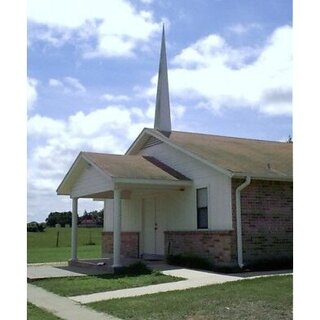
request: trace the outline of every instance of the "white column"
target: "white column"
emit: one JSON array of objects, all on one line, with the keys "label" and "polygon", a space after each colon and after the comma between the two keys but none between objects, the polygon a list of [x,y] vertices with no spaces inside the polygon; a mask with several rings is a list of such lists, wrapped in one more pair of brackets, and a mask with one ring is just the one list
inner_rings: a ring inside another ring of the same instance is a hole
[{"label": "white column", "polygon": [[107,231],[107,201],[109,200],[105,199],[104,200],[104,206],[103,221],[103,231]]},{"label": "white column", "polygon": [[113,217],[113,267],[120,267],[121,265],[120,259],[121,243],[121,202],[120,193],[121,193],[119,189],[115,189],[114,192],[114,196]]},{"label": "white column", "polygon": [[78,198],[73,198],[72,201],[72,223],[71,242],[71,259],[72,261],[76,261],[77,259],[77,224],[78,220],[77,216],[78,212]]}]

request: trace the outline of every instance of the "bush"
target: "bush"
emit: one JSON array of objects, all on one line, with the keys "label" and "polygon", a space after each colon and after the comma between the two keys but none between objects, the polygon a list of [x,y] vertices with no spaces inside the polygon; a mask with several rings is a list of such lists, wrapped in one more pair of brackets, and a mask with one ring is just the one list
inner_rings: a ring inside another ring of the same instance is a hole
[{"label": "bush", "polygon": [[46,227],[46,224],[44,223],[40,223],[40,224],[34,221],[27,224],[27,232],[44,232]]},{"label": "bush", "polygon": [[128,266],[122,267],[117,271],[117,274],[128,275],[133,276],[145,274],[151,274],[152,272],[152,270],[147,267],[144,263],[140,262],[136,262]]},{"label": "bush", "polygon": [[168,264],[169,264],[191,268],[208,270],[212,270],[214,269],[214,265],[207,259],[196,255],[190,254],[180,254],[178,255],[167,255],[166,260]]},{"label": "bush", "polygon": [[262,259],[245,264],[245,270],[248,271],[266,271],[275,270],[288,269],[292,269],[293,267],[293,259],[289,258],[281,258],[277,259]]}]

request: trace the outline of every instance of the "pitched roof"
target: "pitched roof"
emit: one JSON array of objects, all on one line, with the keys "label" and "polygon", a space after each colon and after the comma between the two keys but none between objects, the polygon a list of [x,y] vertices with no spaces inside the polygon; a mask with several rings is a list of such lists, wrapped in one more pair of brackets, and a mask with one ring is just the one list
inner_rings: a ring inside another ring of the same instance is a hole
[{"label": "pitched roof", "polygon": [[286,179],[291,180],[293,175],[292,154],[292,150],[293,144],[291,143],[239,138],[195,133],[172,131],[169,135],[165,135],[158,131],[153,129],[147,129],[147,133],[151,134],[159,139],[183,150],[194,156],[223,170],[230,173],[231,176],[242,176],[249,175],[252,177],[277,180]]},{"label": "pitched roof", "polygon": [[188,178],[156,159],[152,157],[148,157],[137,155],[120,155],[86,152],[82,152],[83,157],[93,163],[109,176],[116,178],[159,180],[177,181],[182,180],[189,180]]}]

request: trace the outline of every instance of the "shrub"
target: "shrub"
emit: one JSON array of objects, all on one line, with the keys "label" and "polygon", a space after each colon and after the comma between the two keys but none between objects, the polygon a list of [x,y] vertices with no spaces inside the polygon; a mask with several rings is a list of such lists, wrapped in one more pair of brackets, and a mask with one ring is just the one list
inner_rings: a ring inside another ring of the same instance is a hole
[{"label": "shrub", "polygon": [[44,223],[40,223],[40,224],[34,221],[27,224],[27,232],[43,232],[45,230],[46,226],[46,224]]},{"label": "shrub", "polygon": [[245,270],[250,271],[264,271],[275,270],[288,269],[292,269],[293,267],[293,259],[291,258],[280,258],[278,259],[262,259],[251,262],[245,264]]},{"label": "shrub", "polygon": [[147,267],[143,262],[138,262],[131,264],[131,265],[120,268],[117,272],[119,274],[128,275],[132,276],[146,274],[151,274],[152,272],[152,270]]},{"label": "shrub", "polygon": [[166,260],[168,264],[169,264],[191,268],[199,269],[212,270],[214,269],[214,265],[207,259],[193,254],[181,254],[177,255],[167,255]]}]

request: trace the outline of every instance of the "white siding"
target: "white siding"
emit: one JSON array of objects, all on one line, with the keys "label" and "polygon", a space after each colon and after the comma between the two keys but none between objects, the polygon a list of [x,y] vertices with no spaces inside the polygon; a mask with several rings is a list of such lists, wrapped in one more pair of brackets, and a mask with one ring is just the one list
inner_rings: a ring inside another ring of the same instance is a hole
[{"label": "white siding", "polygon": [[226,230],[232,228],[231,184],[231,179],[218,171],[205,165],[189,156],[179,151],[164,143],[140,150],[140,154],[143,155],[153,156],[193,180],[194,184],[193,188],[187,188],[179,194],[169,192],[166,200],[168,213],[168,222],[167,224],[168,230],[197,230],[196,205],[196,188],[207,187],[209,198],[208,208],[209,212],[209,230]]},{"label": "white siding", "polygon": [[111,178],[108,177],[101,174],[99,170],[93,167],[86,167],[75,182],[72,188],[71,193],[71,197],[79,197],[101,192],[108,190],[113,190],[113,184]]},{"label": "white siding", "polygon": [[[141,231],[141,219],[142,219],[141,215],[142,211],[141,204],[142,203],[140,198],[133,198],[129,199],[121,199],[121,231],[134,231],[138,232]],[[104,231],[113,231],[113,199],[107,199],[106,202],[105,213],[106,217],[105,222]]]}]

